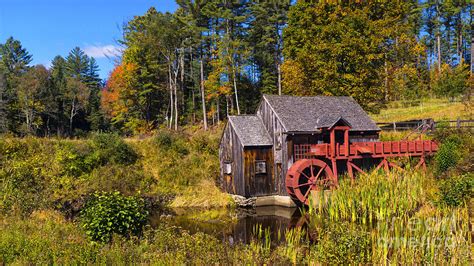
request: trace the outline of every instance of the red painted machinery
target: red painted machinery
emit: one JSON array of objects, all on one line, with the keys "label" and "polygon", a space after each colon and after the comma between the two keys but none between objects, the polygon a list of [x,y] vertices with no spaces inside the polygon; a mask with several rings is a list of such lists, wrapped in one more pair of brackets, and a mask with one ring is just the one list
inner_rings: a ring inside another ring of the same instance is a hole
[{"label": "red painted machinery", "polygon": [[[377,169],[383,167],[387,172],[391,168],[402,168],[394,162],[389,161],[390,158],[401,157],[418,157],[419,161],[415,167],[416,169],[422,167],[424,171],[426,168],[425,158],[434,154],[437,150],[438,146],[436,142],[429,140],[396,141],[378,142],[349,142],[349,133],[350,127],[346,126],[337,126],[329,129],[330,143],[318,144],[298,144],[294,145],[293,159],[295,163],[289,169],[286,176],[286,190],[295,203],[309,205],[309,196],[312,190],[334,189],[338,184],[338,166],[343,168],[351,179],[354,180],[354,171],[366,174],[360,165],[364,159],[370,159]],[[341,144],[336,142],[336,131],[342,131],[344,136],[344,140]]]}]

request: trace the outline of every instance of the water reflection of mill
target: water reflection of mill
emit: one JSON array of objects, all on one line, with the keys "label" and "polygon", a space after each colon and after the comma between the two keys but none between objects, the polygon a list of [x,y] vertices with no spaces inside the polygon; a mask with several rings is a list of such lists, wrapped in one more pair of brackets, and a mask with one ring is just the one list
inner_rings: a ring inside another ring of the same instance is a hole
[{"label": "water reflection of mill", "polygon": [[[163,222],[171,226],[178,226],[192,233],[201,232],[212,235],[231,245],[238,243],[248,243],[257,238],[256,234],[257,232],[256,228],[260,227],[262,231],[267,231],[273,246],[278,244],[285,240],[285,232],[289,229],[296,227],[304,226],[305,219],[297,208],[290,208],[275,206],[263,206],[252,209],[243,209],[229,210],[225,209],[211,212],[203,210],[178,209],[174,209],[171,215],[156,215],[151,222],[152,226]],[[215,212],[222,212],[217,214]]]}]

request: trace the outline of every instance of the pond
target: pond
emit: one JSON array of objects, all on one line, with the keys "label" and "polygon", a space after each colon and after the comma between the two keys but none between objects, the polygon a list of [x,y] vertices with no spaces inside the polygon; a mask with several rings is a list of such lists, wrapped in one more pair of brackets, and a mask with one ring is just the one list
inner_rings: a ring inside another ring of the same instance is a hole
[{"label": "pond", "polygon": [[189,209],[180,209],[158,210],[152,213],[150,220],[151,227],[155,227],[162,223],[166,223],[166,225],[180,227],[192,233],[201,232],[212,235],[219,239],[232,245],[240,242],[246,244],[250,243],[252,239],[255,239],[259,227],[262,231],[266,231],[270,236],[272,245],[277,245],[285,240],[285,231],[301,225],[303,220],[299,209],[275,206],[264,206],[251,209],[219,209],[215,210]]}]

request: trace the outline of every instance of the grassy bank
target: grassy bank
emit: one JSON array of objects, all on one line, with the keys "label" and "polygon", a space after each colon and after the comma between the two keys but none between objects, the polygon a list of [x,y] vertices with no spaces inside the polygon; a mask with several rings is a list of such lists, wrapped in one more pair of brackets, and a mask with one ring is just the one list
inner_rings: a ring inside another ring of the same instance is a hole
[{"label": "grassy bank", "polygon": [[100,134],[89,139],[79,140],[28,138],[0,138],[0,177],[2,181],[0,211],[4,213],[28,214],[35,210],[43,208],[55,208],[73,213],[81,207],[88,196],[96,191],[118,191],[125,195],[139,196],[162,202],[168,200],[167,204],[179,207],[185,206],[211,208],[227,206],[231,202],[228,196],[220,191],[215,184],[218,174],[217,144],[219,136],[219,132],[197,133],[192,136],[163,131],[155,136],[142,140],[134,139],[124,141],[115,135]]},{"label": "grassy bank", "polygon": [[[337,191],[330,196],[327,203],[315,209],[309,209],[303,217],[306,221],[306,226],[287,229],[285,241],[276,247],[271,244],[270,232],[263,228],[254,228],[254,240],[248,245],[238,243],[230,244],[204,232],[192,233],[164,221],[153,226],[147,225],[135,234],[112,235],[111,241],[95,242],[88,237],[95,221],[112,219],[110,225],[128,226],[127,216],[123,219],[116,219],[124,210],[115,211],[113,202],[105,200],[99,205],[89,205],[93,193],[100,191],[109,192],[118,191],[127,197],[121,206],[133,205],[133,197],[145,200],[147,207],[156,204],[179,207],[188,206],[209,208],[205,213],[194,215],[193,220],[214,219],[225,222],[212,208],[230,205],[230,199],[218,189],[215,183],[218,173],[217,144],[220,136],[219,131],[210,132],[176,133],[161,130],[155,136],[144,139],[122,139],[116,136],[100,134],[84,140],[65,140],[30,138],[0,138],[0,263],[11,264],[220,264],[370,264],[423,264],[427,263],[448,264],[468,264],[471,260],[471,233],[469,227],[470,220],[468,202],[472,201],[474,179],[472,166],[473,140],[469,132],[438,132],[433,138],[444,141],[437,156],[430,161],[429,172],[425,175],[414,171],[385,173],[381,171],[358,177],[356,185],[343,181]],[[84,226],[83,208],[89,210],[88,228]],[[138,208],[129,208],[133,213]],[[385,138],[398,138],[392,135]]]},{"label": "grassy bank", "polygon": [[472,111],[472,103],[469,104],[457,101],[458,102],[452,102],[447,99],[438,99],[432,98],[430,99],[422,99],[418,102],[414,103],[394,102],[389,103],[386,108],[381,110],[380,114],[372,114],[371,117],[377,122],[394,122],[412,120],[430,118],[434,119],[435,121],[444,120],[456,120],[457,118],[466,119],[472,119],[474,114]]}]

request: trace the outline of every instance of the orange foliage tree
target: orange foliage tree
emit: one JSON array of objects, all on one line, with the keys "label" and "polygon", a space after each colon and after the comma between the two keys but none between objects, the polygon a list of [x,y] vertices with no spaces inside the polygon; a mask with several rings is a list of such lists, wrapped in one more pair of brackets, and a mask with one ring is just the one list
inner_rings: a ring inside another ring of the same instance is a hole
[{"label": "orange foliage tree", "polygon": [[143,117],[143,113],[140,107],[141,106],[138,76],[138,65],[131,63],[123,63],[120,65],[116,66],[110,75],[106,86],[102,92],[101,105],[104,111],[114,124],[119,124],[126,130],[128,130],[134,133],[142,133],[149,130],[149,125]]}]

